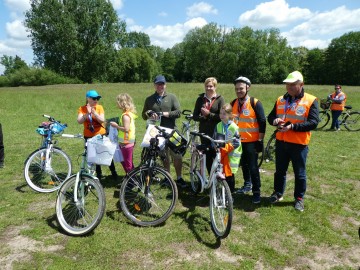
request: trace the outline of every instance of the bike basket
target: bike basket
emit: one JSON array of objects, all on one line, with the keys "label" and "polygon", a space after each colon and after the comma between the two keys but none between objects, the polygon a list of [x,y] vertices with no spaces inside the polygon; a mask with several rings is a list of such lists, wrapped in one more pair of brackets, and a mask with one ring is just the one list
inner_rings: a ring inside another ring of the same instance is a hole
[{"label": "bike basket", "polygon": [[326,99],[321,99],[320,102],[320,107],[323,109],[328,109],[330,107],[331,103],[331,102]]},{"label": "bike basket", "polygon": [[43,127],[40,127],[36,129],[36,131],[39,135],[46,136],[47,136],[48,132],[48,129],[47,129]]},{"label": "bike basket", "polygon": [[183,156],[185,155],[187,147],[187,141],[184,136],[180,134],[177,130],[173,130],[170,135],[170,137],[166,140],[166,144],[173,152],[177,154],[181,154]]},{"label": "bike basket", "polygon": [[53,134],[59,134],[68,126],[65,124],[55,123],[51,125],[50,129]]}]

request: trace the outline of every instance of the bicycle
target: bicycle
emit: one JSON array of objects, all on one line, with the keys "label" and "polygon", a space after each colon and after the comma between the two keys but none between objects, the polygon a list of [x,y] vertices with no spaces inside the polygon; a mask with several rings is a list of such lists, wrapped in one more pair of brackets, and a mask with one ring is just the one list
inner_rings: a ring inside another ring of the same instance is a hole
[{"label": "bicycle", "polygon": [[[97,227],[102,219],[105,211],[106,203],[104,190],[99,180],[95,175],[95,164],[89,164],[87,161],[87,143],[86,140],[84,150],[81,156],[80,170],[66,179],[61,185],[57,195],[56,204],[56,215],[58,223],[65,232],[73,236],[81,236],[89,233]],[[68,134],[63,134],[62,137],[72,138],[76,138],[85,140],[81,134],[74,135]]]},{"label": "bicycle", "polygon": [[[348,105],[346,105],[344,110],[341,114],[339,118],[339,124],[344,126],[348,131],[359,131],[360,129],[360,112],[358,111],[352,111],[352,106]],[[331,100],[324,99],[320,99],[320,106],[323,110],[319,112],[319,115],[320,121],[317,127],[318,130],[323,128],[327,125],[330,120],[331,112],[330,108],[331,104]]]},{"label": "bicycle", "polygon": [[154,126],[152,132],[157,133],[150,140],[150,145],[145,152],[144,163],[135,168],[126,175],[120,188],[120,206],[125,216],[135,224],[139,226],[156,226],[161,224],[167,220],[174,210],[178,199],[178,190],[175,182],[169,173],[162,167],[157,164],[158,157],[165,158],[160,148],[159,142],[159,138],[164,137],[166,146],[170,147],[174,152],[183,154],[186,149],[186,141],[182,140],[178,145],[176,138],[178,134],[176,129],[170,134],[158,126]]},{"label": "bicycle", "polygon": [[49,115],[42,115],[48,119],[48,122],[43,122],[36,130],[37,133],[42,136],[41,144],[39,148],[31,153],[25,161],[24,164],[24,176],[27,183],[32,189],[38,192],[47,193],[56,191],[64,180],[71,175],[72,169],[71,161],[68,155],[60,148],[55,146],[56,142],[53,137],[61,134],[67,126],[66,124],[62,124]]},{"label": "bicycle", "polygon": [[278,130],[276,128],[270,137],[267,143],[263,154],[263,158],[265,161],[267,163],[271,161],[274,161],[275,163],[275,159],[276,141],[276,134]]},{"label": "bicycle", "polygon": [[197,132],[199,131],[198,126],[198,122],[194,121],[192,112],[189,110],[183,110],[182,113],[185,117],[186,121],[183,121],[182,124],[181,134],[183,134],[183,135],[187,141],[187,147],[189,147],[194,139],[197,137],[190,134],[191,131]]},{"label": "bicycle", "polygon": [[221,145],[232,140],[233,138],[229,140],[216,140],[202,133],[195,132],[191,132],[192,135],[202,137],[211,141],[214,146],[216,152],[216,156],[212,164],[212,165],[209,177],[207,177],[205,146],[201,144],[192,143],[192,147],[193,149],[191,159],[190,178],[192,191],[196,194],[201,193],[206,189],[211,189],[210,194],[210,216],[212,229],[217,237],[222,238],[226,238],[230,232],[233,214],[233,204],[231,192],[223,174],[223,167],[220,161],[221,159],[220,149]]}]

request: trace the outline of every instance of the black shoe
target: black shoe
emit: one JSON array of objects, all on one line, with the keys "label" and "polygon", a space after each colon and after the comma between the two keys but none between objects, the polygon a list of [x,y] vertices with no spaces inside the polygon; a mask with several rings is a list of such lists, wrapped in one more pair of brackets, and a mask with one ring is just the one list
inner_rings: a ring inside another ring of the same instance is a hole
[{"label": "black shoe", "polygon": [[179,178],[176,182],[177,185],[182,188],[186,188],[187,186],[187,185],[183,178]]}]

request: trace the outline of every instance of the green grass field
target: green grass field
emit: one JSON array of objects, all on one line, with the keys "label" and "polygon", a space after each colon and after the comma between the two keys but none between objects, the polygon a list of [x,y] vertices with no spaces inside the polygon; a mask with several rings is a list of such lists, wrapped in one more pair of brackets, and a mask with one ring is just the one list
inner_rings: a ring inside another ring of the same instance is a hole
[{"label": "green grass field", "polygon": [[[139,163],[140,145],[145,129],[145,124],[140,115],[145,97],[153,93],[153,85],[149,84],[136,84],[59,85],[38,87],[0,88],[1,105],[0,112],[5,144],[5,168],[0,170],[0,269],[289,269],[360,269],[360,242],[358,231],[360,224],[360,132],[348,132],[344,128],[339,132],[313,131],[307,165],[308,187],[305,200],[305,210],[302,214],[293,209],[293,191],[294,185],[292,169],[290,169],[284,201],[271,206],[267,198],[272,192],[274,163],[264,163],[261,175],[263,200],[260,205],[252,205],[250,196],[234,195],[234,219],[230,235],[224,240],[217,239],[211,231],[208,197],[204,194],[195,196],[188,190],[179,190],[179,200],[174,213],[162,226],[151,228],[135,227],[125,218],[119,209],[119,184],[124,173],[120,164],[115,164],[120,177],[117,181],[113,180],[108,167],[103,167],[104,178],[102,182],[107,198],[106,213],[98,228],[91,234],[85,237],[71,237],[63,234],[56,223],[55,208],[56,193],[42,194],[34,192],[27,186],[23,176],[24,162],[28,155],[39,146],[40,136],[34,131],[44,119],[41,114],[48,114],[69,125],[65,133],[82,133],[82,126],[76,123],[77,108],[85,102],[85,92],[90,89],[96,89],[103,97],[100,103],[104,106],[106,118],[120,115],[115,103],[116,94],[127,91],[134,99],[139,115],[136,123],[138,144],[135,153],[135,163]],[[178,96],[183,109],[193,109],[198,94],[203,92],[203,84],[178,84],[168,83],[167,89]],[[250,94],[260,99],[264,106],[266,115],[270,112],[277,97],[285,92],[285,85],[252,85]],[[78,167],[78,157],[82,150],[82,141],[58,137],[58,145],[70,155],[75,171]],[[360,87],[344,87],[343,91],[348,95],[347,103],[360,111]],[[306,91],[320,98],[324,98],[333,90],[333,86],[305,86]],[[229,103],[235,96],[232,84],[218,84],[218,91]],[[240,169],[236,176],[236,188],[240,187],[243,181]],[[268,125],[266,139],[271,135],[273,128]],[[185,180],[190,181],[185,166],[183,173]],[[185,119],[180,118],[178,125]]]}]

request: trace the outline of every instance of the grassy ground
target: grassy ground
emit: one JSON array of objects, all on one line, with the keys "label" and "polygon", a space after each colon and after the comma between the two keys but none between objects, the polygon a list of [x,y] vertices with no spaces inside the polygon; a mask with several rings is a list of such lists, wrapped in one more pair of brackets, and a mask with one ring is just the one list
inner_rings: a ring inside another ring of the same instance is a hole
[{"label": "grassy ground", "polygon": [[[208,203],[208,198],[205,194],[197,196],[192,195],[190,190],[181,190],[176,210],[163,226],[152,228],[133,227],[119,210],[119,184],[124,173],[120,164],[115,165],[120,176],[116,181],[112,179],[107,167],[102,168],[105,177],[102,181],[107,197],[106,213],[99,227],[91,234],[85,237],[70,237],[62,233],[57,224],[54,212],[56,193],[48,194],[35,193],[26,185],[23,175],[24,159],[40,144],[40,138],[35,132],[37,125],[46,119],[40,115],[49,114],[69,125],[65,133],[82,133],[82,127],[76,123],[76,109],[85,102],[85,92],[92,88],[97,89],[103,97],[100,103],[104,105],[107,119],[120,114],[114,103],[117,93],[126,92],[132,94],[140,115],[145,97],[153,92],[152,84],[101,84],[97,85],[62,85],[39,87],[0,88],[1,103],[0,112],[5,142],[6,166],[0,172],[1,187],[0,192],[0,269],[199,269],[360,269],[360,249],[358,231],[360,224],[360,171],[359,166],[360,158],[359,133],[342,130],[338,132],[313,131],[308,160],[308,189],[303,214],[293,210],[293,195],[294,184],[291,168],[288,175],[287,191],[283,202],[271,206],[267,198],[272,191],[274,163],[265,163],[262,167],[262,203],[256,206],[252,205],[250,196],[234,195],[234,219],[231,233],[226,240],[217,240],[211,230]],[[178,96],[183,109],[193,109],[197,94],[203,92],[203,84],[169,84],[167,89]],[[253,85],[250,94],[262,100],[267,115],[270,111],[277,97],[285,92],[284,85]],[[59,137],[58,144],[71,156],[74,168],[78,168],[78,156],[82,150],[81,141]],[[360,110],[360,87],[344,87],[349,103]],[[306,86],[306,91],[321,98],[332,92],[333,86]],[[229,103],[235,96],[233,85],[219,85],[218,90]],[[140,117],[137,121],[137,140],[141,142],[145,129],[145,122]],[[236,187],[242,186],[242,176],[239,171],[236,177]],[[138,143],[135,154],[135,164],[139,161],[140,147]],[[273,128],[268,126],[266,139],[271,135]],[[184,167],[184,178],[189,181],[188,173]]]}]

